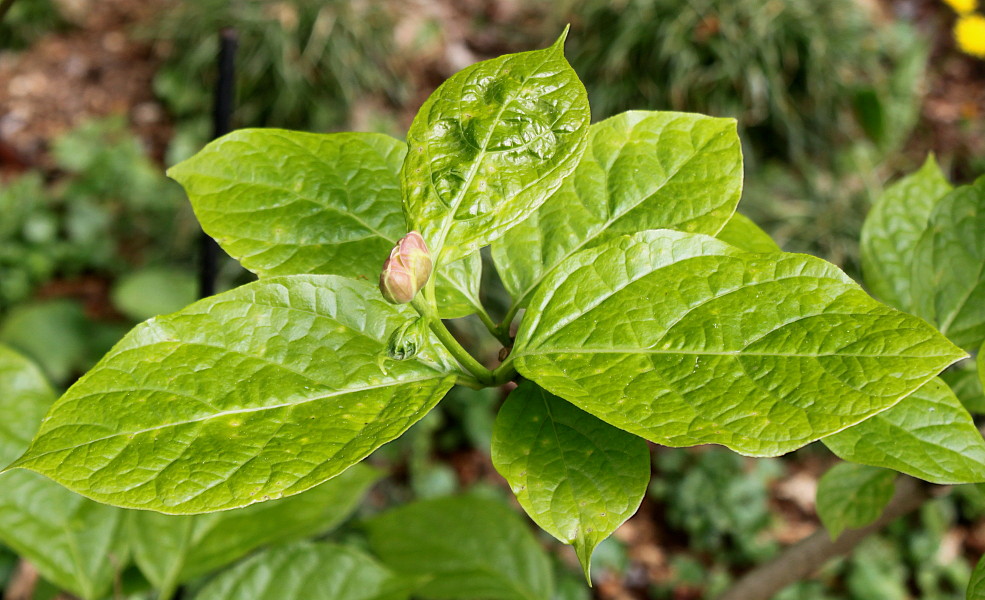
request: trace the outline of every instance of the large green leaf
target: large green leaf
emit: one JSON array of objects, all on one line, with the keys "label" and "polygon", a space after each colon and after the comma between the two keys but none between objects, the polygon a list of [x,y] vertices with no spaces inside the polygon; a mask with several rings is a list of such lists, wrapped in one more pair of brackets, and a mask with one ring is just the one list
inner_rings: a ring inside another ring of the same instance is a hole
[{"label": "large green leaf", "polygon": [[411,576],[428,576],[431,580],[414,593],[416,597],[440,600],[543,600],[552,596],[553,580],[550,561],[528,528],[514,512],[497,502],[476,497],[460,496],[417,502],[390,511],[367,523],[371,547],[385,564],[397,572]]},{"label": "large green leaf", "polygon": [[15,465],[39,472],[88,497],[116,505],[184,515],[233,508],[301,492],[344,471],[381,445],[397,437],[432,408],[457,378],[434,338],[416,359],[397,362],[382,359],[389,333],[414,315],[412,310],[385,302],[374,285],[330,275],[273,277],[200,301],[177,313],[148,321],[132,330],[101,362],[54,404],[31,447]]},{"label": "large green leaf", "polygon": [[211,572],[244,556],[259,547],[319,535],[331,530],[355,510],[364,494],[380,475],[373,469],[360,464],[354,466],[340,475],[301,494],[233,510],[201,515],[168,515],[146,511],[131,512],[131,527],[134,558],[149,581],[162,591],[162,596],[170,597],[177,584]]},{"label": "large green leaf", "polygon": [[957,188],[939,201],[931,214],[927,228],[917,244],[911,277],[915,285],[912,290],[915,313],[933,323],[958,346],[975,351],[985,340],[985,177],[981,177],[972,185]]},{"label": "large green leaf", "polygon": [[[92,502],[35,473],[10,472],[0,475],[0,541],[34,564],[43,577],[82,598],[95,600],[104,596],[127,561],[127,549],[121,529],[124,511]],[[0,461],[9,462],[27,447],[45,412],[55,395],[40,372],[30,361],[0,345],[0,435]]]},{"label": "large green leaf", "polygon": [[[313,134],[273,129],[243,129],[214,141],[193,157],[171,168],[167,173],[184,186],[203,229],[245,267],[261,276],[305,274],[333,274],[376,282],[383,262],[396,242],[407,232],[402,206],[399,173],[406,151],[406,144],[391,137],[372,133]],[[449,266],[436,282],[443,302],[441,313],[446,319],[469,315],[478,304],[479,273],[474,266],[480,259],[475,254],[467,265]]]},{"label": "large green leaf", "polygon": [[421,231],[432,252],[441,252],[441,264],[472,253],[526,218],[551,195],[574,168],[584,149],[590,118],[586,90],[563,56],[564,34],[553,46],[543,50],[507,55],[470,66],[445,81],[422,106],[408,132],[408,152],[401,174],[406,215],[410,229]]},{"label": "large green leaf", "polygon": [[985,600],[985,556],[983,556],[977,564],[970,578],[969,585],[966,594],[966,600]]},{"label": "large green leaf", "polygon": [[575,171],[542,207],[493,246],[493,255],[505,284],[518,306],[525,306],[538,284],[558,265],[574,253],[616,236],[651,229],[672,229],[714,235],[725,225],[738,203],[742,186],[742,157],[735,121],[685,113],[633,111],[621,114],[593,125],[590,130],[588,146]]},{"label": "large green leaf", "polygon": [[[936,204],[952,188],[937,164],[933,156],[929,156],[920,170],[904,178],[887,188],[866,218],[862,228],[860,252],[865,283],[876,297],[904,311],[911,311],[911,272],[914,250]],[[916,285],[923,285],[918,279]]]},{"label": "large green leaf", "polygon": [[613,425],[660,444],[678,446],[717,442],[748,456],[777,456],[847,427],[892,406],[964,354],[923,321],[875,302],[835,266],[804,254],[749,254],[708,236],[663,230],[639,233],[572,256],[545,279],[522,321],[513,353],[517,370],[543,387]]},{"label": "large green leaf", "polygon": [[196,600],[397,600],[407,597],[407,593],[398,591],[401,584],[391,572],[366,555],[353,549],[334,544],[303,542],[277,547],[257,555],[215,578],[195,596]]},{"label": "large green leaf", "polygon": [[819,480],[816,498],[817,513],[832,539],[837,539],[844,529],[864,527],[875,521],[880,515],[894,493],[896,473],[890,470],[851,463],[839,463],[827,471]]},{"label": "large green leaf", "polygon": [[587,578],[592,554],[596,546],[632,515],[638,508],[649,482],[649,450],[644,440],[609,425],[544,390],[532,382],[524,380],[508,397],[496,419],[491,450],[493,465],[509,483],[521,505],[537,524],[561,541],[574,546]]},{"label": "large green leaf", "polygon": [[781,252],[780,248],[772,238],[749,218],[739,213],[734,213],[722,229],[715,237],[727,243],[745,251],[762,253]]},{"label": "large green leaf", "polygon": [[985,442],[969,414],[948,386],[936,377],[893,407],[843,431],[822,440],[839,457],[848,461],[896,470],[937,484],[985,482]]},{"label": "large green leaf", "polygon": [[[973,360],[969,358],[959,362],[939,375],[943,381],[949,386],[965,408],[973,415],[985,414],[985,392],[978,368]],[[981,360],[981,353],[978,358]]]}]

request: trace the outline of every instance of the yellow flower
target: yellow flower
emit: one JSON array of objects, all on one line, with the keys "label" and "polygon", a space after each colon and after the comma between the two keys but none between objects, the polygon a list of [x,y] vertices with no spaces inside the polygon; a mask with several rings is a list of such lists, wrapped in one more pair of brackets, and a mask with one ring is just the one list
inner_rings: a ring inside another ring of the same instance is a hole
[{"label": "yellow flower", "polygon": [[985,59],[985,17],[977,14],[960,17],[954,28],[954,34],[958,45],[961,50],[970,55]]},{"label": "yellow flower", "polygon": [[954,11],[961,15],[972,13],[977,8],[977,0],[944,0]]}]

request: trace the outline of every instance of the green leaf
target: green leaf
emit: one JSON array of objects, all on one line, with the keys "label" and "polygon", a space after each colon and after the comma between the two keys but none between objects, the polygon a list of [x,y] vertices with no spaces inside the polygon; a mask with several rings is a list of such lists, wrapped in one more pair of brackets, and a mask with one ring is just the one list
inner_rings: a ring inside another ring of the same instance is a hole
[{"label": "green leaf", "polygon": [[158,315],[174,312],[193,302],[198,297],[196,277],[190,272],[185,270],[163,267],[149,267],[126,275],[120,279],[114,287],[112,293],[113,304],[121,312],[132,319],[139,321]]},{"label": "green leaf", "polygon": [[551,195],[574,168],[584,149],[590,118],[586,89],[563,57],[564,34],[552,46],[543,50],[506,55],[470,66],[445,81],[422,106],[408,132],[409,150],[401,172],[405,211],[410,229],[421,231],[433,253],[440,254],[440,264],[468,255],[497,238],[526,218]]},{"label": "green leaf", "polygon": [[575,171],[549,201],[493,246],[493,255],[504,283],[518,306],[525,306],[541,281],[572,254],[617,236],[652,229],[673,229],[713,235],[728,221],[738,203],[742,185],[742,156],[735,121],[685,113],[632,111],[618,115],[591,126],[588,146]]},{"label": "green leaf", "polygon": [[379,477],[378,471],[360,464],[352,467],[335,478],[298,495],[238,509],[203,515],[167,515],[146,511],[131,512],[131,531],[134,557],[141,570],[156,588],[163,590],[161,595],[170,597],[177,585],[220,568],[263,546],[321,535],[334,528],[355,510],[367,490]]},{"label": "green leaf", "polygon": [[974,184],[955,189],[940,200],[931,214],[927,228],[917,244],[911,277],[913,282],[920,282],[912,290],[915,313],[933,323],[954,343],[966,349],[975,350],[985,341],[985,233],[985,177],[981,177]]},{"label": "green leaf", "polygon": [[640,233],[573,256],[546,278],[523,319],[512,355],[519,373],[610,424],[660,444],[679,447],[713,442],[751,456],[777,456],[847,427],[892,406],[964,354],[924,322],[874,301],[835,266],[804,254],[750,254],[707,236],[663,230]]},{"label": "green leaf", "polygon": [[985,555],[979,561],[971,575],[966,594],[966,600],[985,600]]},{"label": "green leaf", "polygon": [[518,515],[498,502],[477,497],[461,496],[416,502],[387,512],[367,524],[371,548],[385,564],[399,573],[414,576],[429,576],[431,580],[415,592],[415,596],[428,599],[541,600],[552,597],[553,577],[548,557]]},{"label": "green leaf", "polygon": [[[107,594],[115,578],[125,565],[128,553],[121,529],[124,511],[92,502],[35,473],[9,472],[0,475],[0,541],[31,562],[43,577],[80,597],[95,600]],[[29,361],[11,350],[0,346],[0,443],[0,461],[8,462],[24,450],[55,395],[37,367]]]},{"label": "green leaf", "polygon": [[891,408],[847,429],[822,440],[834,453],[844,460],[899,471],[930,482],[940,484],[985,482],[985,442],[967,411],[947,385],[936,377]]},{"label": "green leaf", "polygon": [[772,238],[749,218],[739,213],[734,213],[721,231],[715,237],[731,245],[748,252],[764,253],[781,252],[780,248]]},{"label": "green leaf", "polygon": [[334,544],[302,542],[278,547],[257,555],[216,577],[195,596],[195,600],[282,600],[287,599],[334,600],[398,600],[407,597],[407,592],[397,592],[399,583],[392,573],[368,556],[353,549]]},{"label": "green leaf", "polygon": [[264,280],[200,301],[177,313],[148,321],[132,330],[102,361],[54,404],[30,449],[15,465],[39,472],[86,496],[116,505],[176,514],[189,514],[234,508],[301,492],[341,473],[381,445],[397,437],[429,411],[454,383],[456,374],[434,337],[414,361],[382,361],[386,341],[394,328],[416,314],[408,307],[396,307],[384,301],[375,285],[334,276],[291,276]]},{"label": "green leaf", "polygon": [[911,270],[915,248],[936,204],[952,187],[938,166],[934,157],[930,155],[920,170],[904,178],[887,188],[866,218],[862,228],[860,248],[862,267],[866,285],[876,297],[901,310],[911,312]]},{"label": "green leaf", "polygon": [[536,523],[562,542],[573,545],[588,580],[591,557],[596,546],[636,512],[645,493],[650,476],[648,447],[644,440],[613,427],[548,393],[531,381],[523,381],[509,396],[499,412],[494,429],[491,453],[494,467],[509,483],[520,504]]},{"label": "green leaf", "polygon": [[959,362],[939,375],[943,381],[949,386],[968,412],[974,415],[979,414],[985,414],[985,394],[978,370],[974,362],[970,358]]},{"label": "green leaf", "polygon": [[[302,274],[331,274],[377,282],[382,264],[397,241],[407,232],[402,206],[399,173],[406,151],[406,144],[391,137],[373,133],[314,134],[273,129],[243,129],[214,141],[193,157],[169,169],[168,174],[184,186],[203,229],[245,267],[261,277]],[[436,281],[444,318],[464,317],[475,312],[480,273],[474,268],[479,259],[477,254],[467,264],[449,265]]]},{"label": "green leaf", "polygon": [[838,463],[824,474],[819,481],[816,499],[817,513],[832,539],[837,539],[844,530],[863,527],[872,523],[879,517],[894,493],[896,473],[890,470],[849,463]]}]

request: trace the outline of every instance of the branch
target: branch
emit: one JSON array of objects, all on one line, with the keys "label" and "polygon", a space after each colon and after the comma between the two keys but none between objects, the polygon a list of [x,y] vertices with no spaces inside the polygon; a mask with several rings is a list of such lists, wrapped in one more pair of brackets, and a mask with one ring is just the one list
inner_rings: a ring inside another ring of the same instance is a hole
[{"label": "branch", "polygon": [[773,560],[754,569],[742,577],[729,589],[717,600],[768,600],[787,586],[808,577],[834,557],[851,552],[866,536],[879,530],[898,518],[918,508],[932,497],[928,487],[918,480],[902,474],[897,480],[895,492],[882,515],[873,523],[863,528],[846,530],[834,542],[823,527],[805,539],[788,548]]}]

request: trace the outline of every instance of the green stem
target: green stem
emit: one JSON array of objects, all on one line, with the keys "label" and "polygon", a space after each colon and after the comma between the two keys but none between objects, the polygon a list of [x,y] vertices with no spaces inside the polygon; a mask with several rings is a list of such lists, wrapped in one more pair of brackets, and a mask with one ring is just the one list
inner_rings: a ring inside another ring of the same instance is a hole
[{"label": "green stem", "polygon": [[484,366],[468,353],[454,337],[437,314],[432,304],[418,295],[413,301],[413,306],[421,315],[429,320],[429,326],[431,330],[465,370],[473,376],[478,383],[484,386],[491,386],[492,372]]},{"label": "green stem", "polygon": [[492,380],[491,385],[496,386],[502,385],[512,380],[517,376],[517,372],[513,365],[513,357],[509,356],[501,365],[492,371]]},{"label": "green stem", "polygon": [[508,312],[500,324],[496,327],[497,333],[498,331],[497,338],[500,335],[505,335],[508,340],[510,328],[520,308],[519,302],[515,302],[511,306]]},{"label": "green stem", "polygon": [[507,347],[511,345],[512,341],[509,337],[508,331],[504,332],[502,328],[496,324],[488,314],[483,307],[477,307],[477,316],[490,333],[501,343]]}]

